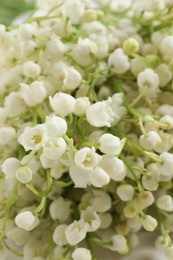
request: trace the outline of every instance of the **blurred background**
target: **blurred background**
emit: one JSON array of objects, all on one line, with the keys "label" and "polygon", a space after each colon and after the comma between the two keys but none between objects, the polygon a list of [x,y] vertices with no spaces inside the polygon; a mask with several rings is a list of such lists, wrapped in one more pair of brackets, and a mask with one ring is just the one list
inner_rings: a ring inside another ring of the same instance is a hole
[{"label": "blurred background", "polygon": [[11,23],[14,19],[15,18],[23,13],[30,11],[34,9],[34,0],[0,0],[0,24],[4,24],[7,25],[11,24]]}]

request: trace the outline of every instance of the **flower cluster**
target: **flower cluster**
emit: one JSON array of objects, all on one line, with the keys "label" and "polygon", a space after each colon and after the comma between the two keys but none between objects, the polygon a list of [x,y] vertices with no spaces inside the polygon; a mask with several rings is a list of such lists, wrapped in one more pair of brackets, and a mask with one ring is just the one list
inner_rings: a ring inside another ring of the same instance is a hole
[{"label": "flower cluster", "polygon": [[150,232],[159,229],[160,233],[155,245],[160,248],[168,259],[173,259],[173,246],[170,234],[173,230],[173,110],[173,38],[172,33],[173,25],[172,18],[173,0],[145,0],[139,1],[125,0],[38,0],[36,11],[28,15],[28,19],[21,24],[7,27],[0,25],[0,156],[0,240],[2,247],[0,258],[35,260],[92,260],[97,259],[95,244],[119,254],[127,254],[139,243],[138,232],[142,230]]}]

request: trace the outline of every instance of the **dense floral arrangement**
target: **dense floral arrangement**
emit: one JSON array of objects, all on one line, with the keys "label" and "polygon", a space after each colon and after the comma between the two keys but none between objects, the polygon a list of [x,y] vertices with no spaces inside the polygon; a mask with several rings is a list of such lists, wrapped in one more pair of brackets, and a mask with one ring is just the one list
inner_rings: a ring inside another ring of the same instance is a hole
[{"label": "dense floral arrangement", "polygon": [[122,254],[128,254],[138,243],[138,232],[143,229],[149,232],[159,229],[160,234],[156,241],[156,246],[162,249],[168,259],[173,259],[173,248],[170,233],[173,229],[173,190],[172,186],[173,170],[173,87],[172,83],[173,69],[173,1],[169,0],[136,1],[128,0],[40,0],[36,11],[31,14],[23,24],[6,28],[4,25],[0,25],[0,95],[0,147],[1,161],[0,184],[0,240],[4,259],[13,252],[13,259],[86,260],[97,259],[94,249],[94,244]]}]

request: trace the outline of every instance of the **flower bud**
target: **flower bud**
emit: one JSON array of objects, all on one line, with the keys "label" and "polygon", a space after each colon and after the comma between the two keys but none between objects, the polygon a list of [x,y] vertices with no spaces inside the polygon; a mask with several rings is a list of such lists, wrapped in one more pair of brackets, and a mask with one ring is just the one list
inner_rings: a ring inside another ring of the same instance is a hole
[{"label": "flower bud", "polygon": [[27,230],[25,231],[30,231],[34,229],[39,223],[39,222],[38,218],[33,215],[31,211],[25,211],[23,212],[18,214],[15,218],[15,222],[17,226],[21,228]]},{"label": "flower bud", "polygon": [[129,38],[123,42],[123,48],[124,52],[128,55],[132,55],[138,51],[139,49],[139,45],[138,41],[133,38]]},{"label": "flower bud", "polygon": [[32,170],[28,167],[20,167],[16,172],[16,177],[20,182],[24,184],[29,183],[32,179],[32,174],[33,176]]},{"label": "flower bud", "polygon": [[73,252],[72,255],[72,259],[75,260],[82,260],[80,259],[85,260],[91,260],[92,258],[90,251],[91,250],[87,250],[89,249],[78,247],[80,248],[76,248]]},{"label": "flower bud", "polygon": [[144,229],[150,232],[152,232],[156,229],[157,225],[157,220],[149,215],[146,215],[142,221],[142,226],[143,224]]}]

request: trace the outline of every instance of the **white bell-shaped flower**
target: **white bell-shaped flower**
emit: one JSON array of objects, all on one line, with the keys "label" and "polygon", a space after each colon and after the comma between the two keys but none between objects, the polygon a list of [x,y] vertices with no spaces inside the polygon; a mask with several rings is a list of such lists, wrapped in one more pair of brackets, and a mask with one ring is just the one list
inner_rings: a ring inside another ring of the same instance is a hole
[{"label": "white bell-shaped flower", "polygon": [[98,228],[102,229],[106,229],[111,225],[113,218],[112,220],[112,215],[109,213],[100,213],[99,215],[101,222],[100,227]]},{"label": "white bell-shaped flower", "polygon": [[132,185],[128,184],[121,184],[123,185],[119,185],[117,189],[117,194],[122,201],[129,201],[133,199],[134,193],[134,189]]},{"label": "white bell-shaped flower", "polygon": [[16,177],[20,182],[24,184],[29,183],[32,179],[33,172],[32,171],[29,167],[27,167],[23,166],[25,167],[20,167],[16,172]]},{"label": "white bell-shaped flower", "polygon": [[66,149],[66,143],[64,139],[62,137],[58,138],[52,137],[53,138],[48,138],[46,142],[44,143],[43,148],[43,155],[49,159],[51,160],[55,160],[60,158],[64,153]]},{"label": "white bell-shaped flower", "polygon": [[113,66],[113,70],[118,74],[122,74],[128,71],[130,67],[130,64],[128,60],[128,56],[125,54],[124,53],[123,49],[119,48],[118,48],[109,56],[108,63],[108,64]]},{"label": "white bell-shaped flower", "polygon": [[34,62],[32,61],[28,61],[23,64],[23,69],[24,75],[30,78],[35,78],[39,76],[41,72],[40,66]]},{"label": "white bell-shaped flower", "polygon": [[62,14],[64,18],[68,18],[73,21],[78,21],[80,17],[81,17],[84,12],[84,5],[82,1],[78,0],[66,0],[63,5],[61,11],[62,9]]},{"label": "white bell-shaped flower", "polygon": [[99,212],[104,212],[108,211],[111,207],[111,198],[108,193],[105,192],[100,190],[93,190],[93,196],[90,202],[91,202],[91,207],[92,207],[94,211]]},{"label": "white bell-shaped flower", "polygon": [[108,184],[110,180],[110,178],[107,172],[105,172],[101,167],[97,167],[91,171],[90,175],[90,179],[89,179],[92,185],[99,188],[100,187],[102,187]]},{"label": "white bell-shaped flower", "polygon": [[90,183],[90,170],[87,170],[76,165],[70,167],[69,172],[70,176],[73,181],[75,185],[75,187],[80,188],[86,188]]},{"label": "white bell-shaped flower", "polygon": [[18,214],[15,218],[15,222],[17,226],[27,231],[30,231],[34,229],[39,223],[39,219],[33,215],[34,214],[30,211],[25,211],[23,212]]},{"label": "white bell-shaped flower", "polygon": [[77,221],[76,220],[68,226],[67,227],[65,231],[65,235],[69,244],[73,246],[77,244],[83,240],[85,238],[88,231],[89,225],[88,223],[85,223],[83,219],[81,219]]},{"label": "white bell-shaped flower", "polygon": [[45,99],[47,97],[47,93],[46,89],[41,82],[37,81],[36,81],[29,85],[28,85],[24,83],[20,83],[21,88],[20,91],[24,100],[28,106],[32,107],[37,106],[37,105],[42,103]]},{"label": "white bell-shaped flower", "polygon": [[99,215],[94,211],[93,210],[91,207],[88,207],[85,211],[81,211],[81,217],[84,221],[86,223],[89,225],[88,228],[88,232],[92,232],[96,231],[99,227],[101,223]]},{"label": "white bell-shaped flower", "polygon": [[74,157],[74,161],[76,165],[84,169],[91,170],[98,166],[98,165],[101,160],[101,156],[95,152],[95,148],[93,147],[91,148],[85,147],[78,151],[77,151]]},{"label": "white bell-shaped flower", "polygon": [[105,126],[110,127],[112,122],[114,121],[114,117],[115,115],[111,107],[111,98],[107,99],[109,100],[104,101],[100,101],[93,104],[89,107],[88,108],[86,112],[86,117],[88,122],[93,126],[97,127],[101,127]]},{"label": "white bell-shaped flower", "polygon": [[76,99],[76,102],[74,110],[74,114],[78,116],[84,115],[85,114],[87,110],[90,105],[90,102],[88,97],[80,97]]},{"label": "white bell-shaped flower", "polygon": [[139,141],[142,147],[147,150],[154,150],[154,149],[157,145],[158,144],[162,142],[161,138],[157,132],[155,131],[149,131],[147,134],[147,136],[141,135],[139,139]]},{"label": "white bell-shaped flower", "polygon": [[128,252],[128,247],[126,238],[122,235],[121,234],[117,234],[111,237],[111,239],[112,245],[108,247],[113,251],[116,251],[122,254],[124,254]]},{"label": "white bell-shaped flower", "polygon": [[73,67],[66,67],[68,68],[64,69],[64,73],[63,88],[64,90],[68,89],[70,90],[74,90],[80,85],[81,81],[82,78],[80,73]]},{"label": "white bell-shaped flower", "polygon": [[6,159],[1,166],[1,169],[2,171],[5,175],[7,179],[10,178],[15,178],[16,174],[15,176],[17,170],[19,169],[20,165],[20,161],[17,159],[13,157],[10,157]]},{"label": "white bell-shaped flower", "polygon": [[160,178],[162,176],[167,177],[167,180],[170,180],[172,178],[173,174],[173,154],[167,152],[163,152],[160,156],[160,159],[164,160],[162,164],[157,164],[158,170],[160,174]]},{"label": "white bell-shaped flower", "polygon": [[144,209],[150,206],[154,203],[154,197],[152,193],[153,192],[147,191],[141,191],[139,195],[138,196],[138,202],[139,208]]},{"label": "white bell-shaped flower", "polygon": [[16,137],[16,132],[15,128],[11,127],[3,127],[1,128],[0,129],[0,145],[7,145],[14,141]]},{"label": "white bell-shaped flower", "polygon": [[99,150],[103,153],[110,155],[117,155],[121,152],[122,148],[121,142],[120,138],[117,137],[111,134],[107,133],[103,135],[102,135],[100,139],[99,140]]},{"label": "white bell-shaped flower", "polygon": [[54,115],[49,115],[51,116],[47,116],[45,122],[45,130],[48,136],[56,137],[60,137],[66,134],[67,129],[67,125],[66,121],[62,118]]},{"label": "white bell-shaped flower", "polygon": [[65,221],[69,218],[71,210],[70,208],[71,204],[71,201],[66,200],[62,197],[60,196],[59,198],[53,201],[50,205],[49,210],[51,218],[55,220]]},{"label": "white bell-shaped flower", "polygon": [[168,212],[172,212],[173,210],[173,200],[171,196],[169,195],[163,195],[159,197],[156,202],[157,207],[163,210]]},{"label": "white bell-shaped flower", "polygon": [[73,260],[82,260],[80,259],[85,260],[92,260],[92,258],[90,250],[89,250],[85,248],[79,247],[77,248],[73,251],[72,256],[71,254]]},{"label": "white bell-shaped flower", "polygon": [[55,229],[53,235],[53,240],[55,243],[55,244],[59,246],[63,246],[68,244],[68,242],[65,235],[65,231],[68,226],[65,224],[60,224],[62,225],[58,225]]},{"label": "white bell-shaped flower", "polygon": [[23,133],[19,136],[18,141],[18,142],[24,147],[25,151],[34,150],[34,149],[39,150],[45,142],[47,139],[47,134],[46,134],[44,125],[43,125],[39,124],[41,125],[37,125],[34,127],[27,127],[25,128]]},{"label": "white bell-shaped flower", "polygon": [[152,232],[156,229],[157,225],[158,224],[156,219],[149,215],[146,215],[142,221],[142,225],[144,228],[146,230],[150,232]]},{"label": "white bell-shaped flower", "polygon": [[52,97],[49,98],[50,102],[51,105],[56,114],[63,117],[68,115],[74,111],[76,101],[74,97],[70,95],[65,93],[60,92],[58,93],[57,93]]},{"label": "white bell-shaped flower", "polygon": [[116,181],[121,181],[125,178],[126,174],[126,168],[122,160],[118,158],[113,156],[104,155],[103,154],[102,159],[99,165],[100,166],[109,174],[110,178]]}]

